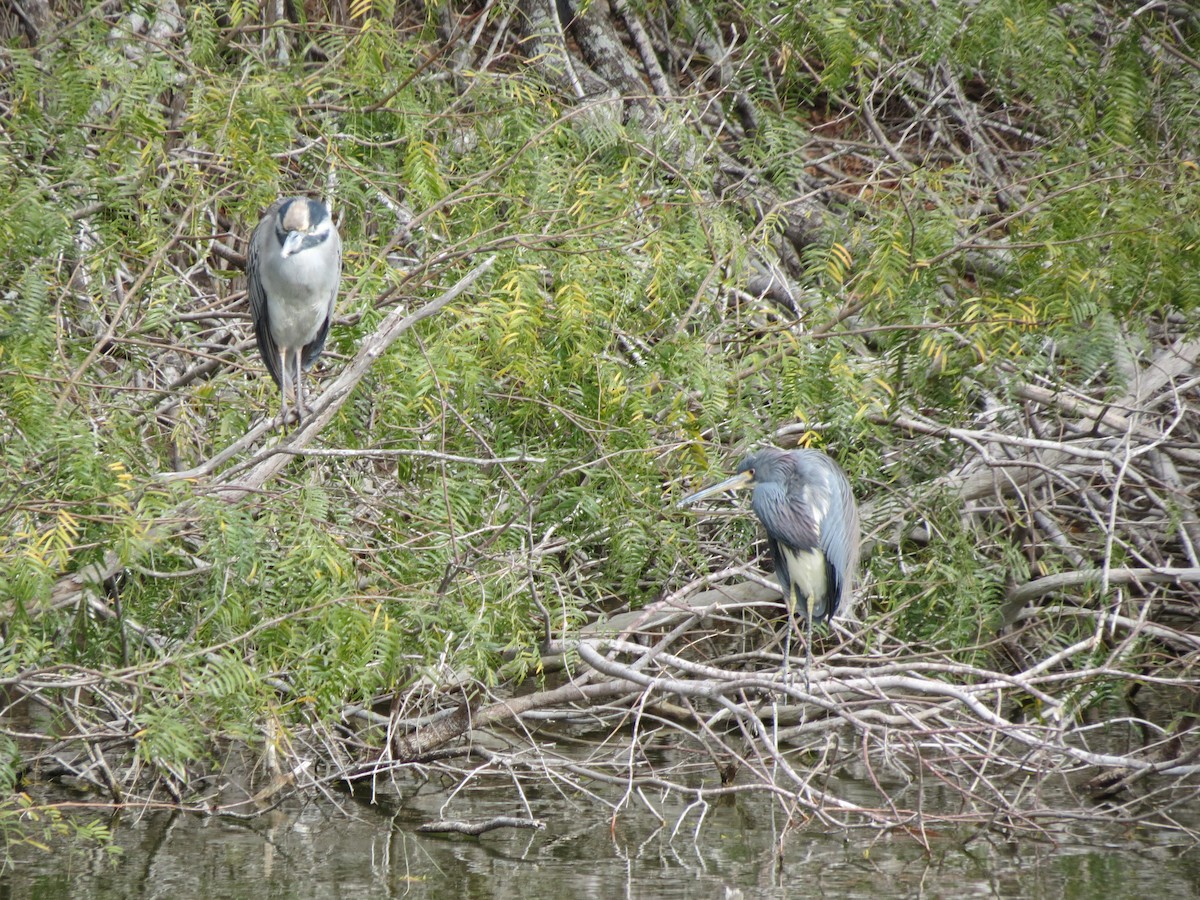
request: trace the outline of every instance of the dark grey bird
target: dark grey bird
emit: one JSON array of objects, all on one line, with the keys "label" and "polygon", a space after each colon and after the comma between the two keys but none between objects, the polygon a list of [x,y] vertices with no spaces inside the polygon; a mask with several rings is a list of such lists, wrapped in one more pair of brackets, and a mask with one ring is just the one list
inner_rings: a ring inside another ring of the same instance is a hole
[{"label": "dark grey bird", "polygon": [[828,620],[848,606],[859,558],[860,532],[857,508],[849,481],[837,463],[821,451],[801,449],[786,451],[770,448],[746,457],[738,466],[734,476],[683,498],[679,505],[690,504],[723,491],[752,488],[751,507],[765,529],[778,580],[791,618],[801,614],[807,625],[806,660],[811,661],[812,628],[814,621]]},{"label": "dark grey bird", "polygon": [[281,425],[287,422],[289,388],[295,395],[298,423],[305,414],[302,373],[313,365],[324,349],[341,277],[341,241],[328,207],[320,201],[299,197],[278,199],[266,212],[251,236],[247,268],[249,302],[259,351],[274,381],[281,389]]}]

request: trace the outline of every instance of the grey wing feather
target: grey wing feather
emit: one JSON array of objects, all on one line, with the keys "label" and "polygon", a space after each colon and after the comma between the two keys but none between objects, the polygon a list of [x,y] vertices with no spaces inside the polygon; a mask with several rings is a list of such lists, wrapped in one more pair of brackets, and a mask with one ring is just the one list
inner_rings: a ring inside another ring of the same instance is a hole
[{"label": "grey wing feather", "polygon": [[791,604],[791,581],[787,566],[786,559],[783,554],[780,543],[768,532],[767,540],[770,557],[774,564],[776,577],[780,584],[784,597],[785,603]]},{"label": "grey wing feather", "polygon": [[273,236],[275,218],[283,201],[279,200],[269,208],[253,232],[249,247],[247,271],[247,285],[250,310],[259,351],[268,370],[276,384],[281,386],[281,373],[279,369],[279,353],[270,329],[268,301],[261,279],[261,257],[266,244]]},{"label": "grey wing feather", "polygon": [[802,495],[805,501],[802,508],[791,501],[792,492],[786,491],[782,486],[774,484],[762,484],[756,489],[752,499],[752,508],[774,539],[796,550],[805,550],[818,546],[819,532],[811,515],[812,509],[810,497],[806,491]]},{"label": "grey wing feather", "polygon": [[820,546],[835,574],[834,611],[845,612],[849,604],[859,556],[859,519],[856,503],[849,482],[839,469],[832,469],[834,464],[830,462],[832,481],[831,509],[820,530]]},{"label": "grey wing feather", "polygon": [[311,368],[323,351],[330,325],[331,317],[327,315],[313,341],[303,348],[302,359],[302,368],[306,371]]},{"label": "grey wing feather", "polygon": [[751,501],[752,508],[767,532],[769,550],[786,602],[792,606],[791,587],[793,579],[788,567],[788,559],[783,550],[805,550],[813,548],[817,545],[818,534],[804,513],[798,514],[795,506],[788,502],[788,495],[783,486],[772,483],[763,483],[756,488]]}]

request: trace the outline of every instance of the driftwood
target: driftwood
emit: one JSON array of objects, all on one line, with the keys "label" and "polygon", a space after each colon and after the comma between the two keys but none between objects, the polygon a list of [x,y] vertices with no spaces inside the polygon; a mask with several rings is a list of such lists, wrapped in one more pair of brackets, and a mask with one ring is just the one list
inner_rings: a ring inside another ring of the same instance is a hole
[{"label": "driftwood", "polygon": [[417,831],[424,833],[457,833],[472,836],[477,836],[496,829],[505,828],[530,829],[541,830],[545,829],[545,824],[539,820],[533,819],[522,819],[511,817],[497,817],[486,821],[469,823],[458,821],[442,820],[426,823],[418,827]]}]

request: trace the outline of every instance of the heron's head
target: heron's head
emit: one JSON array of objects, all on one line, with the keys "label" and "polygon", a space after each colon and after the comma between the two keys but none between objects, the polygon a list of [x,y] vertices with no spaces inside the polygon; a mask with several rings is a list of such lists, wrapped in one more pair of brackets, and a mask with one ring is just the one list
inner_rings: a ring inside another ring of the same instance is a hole
[{"label": "heron's head", "polygon": [[778,451],[767,450],[745,457],[738,465],[733,476],[687,496],[678,502],[678,506],[683,507],[722,492],[752,488],[764,481],[770,481],[773,468],[773,458],[771,454]]},{"label": "heron's head", "polygon": [[316,246],[328,238],[333,229],[333,223],[327,208],[322,202],[306,198],[293,198],[284,202],[278,212],[276,230],[281,246],[281,256],[285,259],[310,247]]}]

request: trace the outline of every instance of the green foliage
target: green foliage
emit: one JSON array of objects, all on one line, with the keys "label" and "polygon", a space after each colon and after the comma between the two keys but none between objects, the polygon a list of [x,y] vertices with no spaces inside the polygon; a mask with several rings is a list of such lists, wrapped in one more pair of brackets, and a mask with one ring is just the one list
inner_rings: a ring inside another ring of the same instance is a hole
[{"label": "green foliage", "polygon": [[43,804],[29,794],[24,792],[13,795],[7,795],[0,803],[0,838],[3,842],[4,868],[8,867],[19,852],[55,853],[57,859],[64,864],[76,853],[90,853],[99,849],[114,864],[122,853],[120,847],[112,843],[111,828],[102,820],[88,820],[72,813],[57,804]]},{"label": "green foliage", "polygon": [[[1037,367],[1046,346],[1055,347],[1055,363],[1086,377],[1112,364],[1118,349],[1109,325],[1197,303],[1196,177],[1177,161],[1189,156],[1195,105],[1176,105],[1180,84],[1157,81],[1136,28],[1106,47],[1090,39],[1100,25],[1094,8],[1020,0],[900,5],[869,0],[851,5],[819,0],[778,16],[769,5],[752,4],[742,12],[752,21],[773,23],[750,32],[749,64],[775,67],[756,79],[784,99],[777,116],[764,116],[759,159],[783,187],[796,179],[806,160],[794,151],[807,139],[795,115],[797,108],[841,106],[848,114],[868,103],[881,115],[886,98],[876,95],[880,71],[905,71],[918,83],[941,78],[941,70],[975,74],[990,94],[979,103],[984,111],[1011,103],[1031,112],[1023,127],[1037,134],[1036,152],[1013,181],[1027,186],[1022,196],[1045,197],[1009,225],[1015,277],[983,280],[969,310],[967,335],[953,333],[961,321],[957,300],[939,287],[956,276],[945,264],[959,259],[963,236],[987,224],[962,218],[958,211],[971,208],[980,184],[939,162],[907,173],[890,190],[873,194],[872,216],[839,241],[869,250],[845,275],[845,284],[871,303],[871,317],[878,325],[946,324],[944,333],[897,330],[881,340],[897,364],[888,381],[913,388],[912,398],[937,385],[911,378],[929,365],[941,376],[956,375],[997,358],[1017,358]],[[1003,239],[994,232],[984,242]]]},{"label": "green foliage", "polygon": [[170,769],[180,769],[187,763],[200,759],[206,747],[203,738],[205,731],[200,721],[193,720],[190,709],[181,710],[174,701],[159,705],[148,705],[139,711],[137,718],[136,746],[138,758],[141,762]]},{"label": "green foliage", "polygon": [[[738,75],[760,102],[761,125],[745,153],[788,198],[807,175],[809,129],[868,102],[887,112],[877,85],[894,73],[928,77],[942,62],[987,86],[981,109],[1020,105],[1037,147],[1010,177],[1012,215],[1002,232],[975,210],[996,190],[960,159],[938,155],[846,189],[858,215],[803,255],[796,314],[743,293],[747,274],[785,227],[779,208],[756,219],[712,191],[713,167],[656,158],[617,122],[565,115],[553,90],[530,71],[429,77],[428,46],[389,25],[392,3],[352,3],[359,30],[300,28],[322,50],[282,66],[242,27],[250,6],[188,6],[185,42],[128,54],[99,16],[85,16],[39,54],[7,50],[0,164],[12,180],[0,201],[0,572],[6,606],[5,672],[47,664],[132,673],[147,699],[136,712],[138,761],[178,772],[205,758],[224,734],[262,742],[260,723],[324,721],[410,682],[535,676],[545,628],[561,636],[608,609],[640,606],[705,568],[694,519],[663,511],[668,499],[787,425],[843,460],[861,497],[910,491],[953,465],[953,450],[939,444],[898,458],[877,415],[900,406],[935,410],[950,424],[974,415],[982,393],[1004,389],[996,364],[1089,377],[1110,368],[1140,321],[1196,305],[1200,292],[1200,173],[1180,147],[1194,131],[1194,95],[1159,81],[1137,34],[1109,46],[1088,41],[1094,10],[1025,0],[909,4],[813,2],[739,4],[732,16],[750,21]],[[205,484],[156,478],[214,457],[279,400],[251,346],[240,302],[241,279],[211,247],[244,236],[279,193],[331,194],[343,236],[346,274],[339,315],[313,380],[324,385],[397,302],[417,309],[491,254],[496,264],[467,294],[393,344],[321,438],[327,448],[411,452],[399,458],[295,458],[262,495],[215,501]],[[1025,564],[1004,535],[967,532],[953,507],[927,510],[936,543],[872,561],[873,606],[907,636],[970,648],[994,625],[1009,574]],[[113,551],[124,573],[119,584],[88,584],[99,607],[50,608],[63,574],[85,575]],[[1004,271],[974,270],[966,250],[990,242],[1008,242]],[[756,526],[747,516],[718,526],[725,546],[752,547]]]},{"label": "green foliage", "polygon": [[977,527],[964,528],[956,502],[924,506],[922,524],[931,536],[926,544],[902,542],[896,554],[877,561],[873,568],[880,612],[895,619],[900,632],[931,646],[961,650],[968,661],[979,646],[990,643],[1000,624],[999,615],[1008,587],[1028,576],[1028,567],[1012,537],[1003,533],[981,533]]}]

